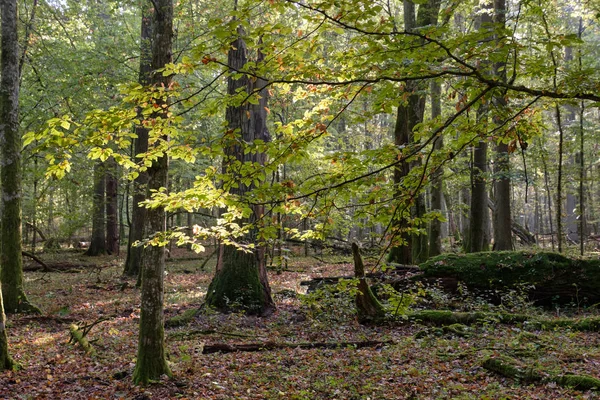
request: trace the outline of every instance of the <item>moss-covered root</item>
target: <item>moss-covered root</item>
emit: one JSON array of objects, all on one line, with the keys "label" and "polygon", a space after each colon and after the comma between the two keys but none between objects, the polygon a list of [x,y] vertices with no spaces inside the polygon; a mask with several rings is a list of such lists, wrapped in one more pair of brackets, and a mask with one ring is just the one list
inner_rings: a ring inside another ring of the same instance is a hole
[{"label": "moss-covered root", "polygon": [[355,277],[359,279],[358,288],[355,301],[356,301],[358,320],[361,324],[372,323],[378,323],[384,321],[386,317],[384,308],[374,295],[366,281],[363,261],[356,243],[352,243],[352,249],[354,261],[354,269]]},{"label": "moss-covered root", "polygon": [[584,375],[565,374],[563,375],[551,375],[547,376],[541,372],[525,365],[516,359],[507,356],[499,355],[501,356],[488,357],[483,361],[482,366],[486,369],[499,374],[505,377],[530,382],[554,382],[560,386],[580,390],[589,390],[600,391],[600,379]]},{"label": "moss-covered root", "polygon": [[200,310],[197,308],[189,309],[179,315],[173,317],[165,321],[165,327],[172,328],[176,327],[180,327],[188,324],[197,316]]},{"label": "moss-covered root", "polygon": [[87,354],[91,355],[95,355],[95,350],[93,347],[85,337],[84,332],[80,330],[78,326],[74,324],[70,324],[70,330],[71,338],[70,342],[75,343],[79,343],[82,348],[84,349]]}]

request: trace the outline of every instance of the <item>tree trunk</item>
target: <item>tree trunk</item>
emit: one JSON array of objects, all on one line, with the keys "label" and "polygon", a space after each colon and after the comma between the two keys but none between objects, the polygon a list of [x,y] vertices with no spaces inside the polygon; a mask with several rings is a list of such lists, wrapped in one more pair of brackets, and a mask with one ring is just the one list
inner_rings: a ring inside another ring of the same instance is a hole
[{"label": "tree trunk", "polygon": [[[275,308],[267,276],[264,246],[249,247],[243,251],[226,244],[220,251],[216,272],[207,292],[206,301],[208,305],[223,311],[241,309],[253,314],[264,315],[271,313]],[[267,156],[263,153],[245,153],[240,143],[252,143],[256,140],[269,141],[269,135],[266,125],[266,110],[268,98],[268,91],[262,88],[258,104],[254,105],[246,103],[236,106],[231,105],[227,107],[226,114],[228,129],[225,139],[225,153],[223,169],[236,183],[240,182],[238,168],[234,166],[239,162],[265,164]],[[232,44],[228,54],[228,64],[233,71],[241,71],[247,62],[247,48],[243,37],[243,30],[238,28],[238,37]],[[251,93],[267,83],[260,79],[254,80],[245,75],[235,80],[232,76],[228,80],[228,95],[233,96],[241,90]],[[253,227],[240,241],[243,245],[257,245],[257,228]],[[247,185],[240,183],[237,187],[230,188],[231,192],[237,195],[243,201],[245,194],[253,189],[253,184]],[[253,214],[241,223],[253,223],[264,214],[264,207],[252,206]],[[264,57],[259,50],[257,63],[261,63]]]},{"label": "tree trunk", "polygon": [[[4,312],[3,303],[2,291],[0,289],[0,371],[13,369],[14,363],[9,354],[8,343],[8,339],[6,329],[6,316]],[[6,6],[2,6],[2,15],[5,15]]]},{"label": "tree trunk", "polygon": [[[134,277],[139,276],[143,250],[141,246],[134,246],[134,243],[141,241],[144,235],[146,208],[139,205],[146,199],[148,178],[148,173],[144,170],[140,170],[138,175],[133,182],[132,211],[128,242],[127,253],[124,269],[124,275]],[[142,6],[141,39],[140,52],[139,83],[145,86],[150,83],[150,77],[152,57],[152,15],[153,9],[151,1],[143,1]],[[134,152],[135,156],[143,154],[148,151],[148,129],[141,125],[136,126],[137,137],[134,142]]]},{"label": "tree trunk", "polygon": [[[442,209],[443,191],[443,168],[441,165],[434,173],[432,177],[431,200],[431,207],[432,211],[437,211],[441,213]],[[442,232],[442,222],[436,218],[431,221],[429,232],[429,257],[441,254],[442,250],[441,242]],[[431,92],[432,96],[431,101],[431,114],[433,120],[441,115],[441,85],[439,81],[434,80],[431,84]],[[440,151],[443,147],[443,138],[441,135],[434,140],[434,151]]]},{"label": "tree trunk", "polygon": [[113,255],[119,255],[119,250],[118,201],[118,190],[117,163],[111,156],[106,162],[106,245],[107,253]]},{"label": "tree trunk", "polygon": [[99,161],[94,166],[94,184],[93,207],[92,236],[90,246],[84,255],[91,256],[97,256],[106,254],[105,218],[105,184],[106,180],[104,164]]},{"label": "tree trunk", "polygon": [[1,4],[1,16],[2,20],[1,33],[0,129],[1,162],[0,183],[2,195],[1,206],[1,235],[0,239],[1,249],[0,266],[4,309],[7,313],[22,312],[40,312],[37,308],[30,304],[24,292],[23,283],[21,223],[22,192],[21,139],[19,128],[19,75],[17,21],[17,6],[15,1],[5,0]]},{"label": "tree trunk", "polygon": [[[145,247],[141,271],[141,306],[139,336],[137,360],[133,376],[134,383],[146,384],[151,380],[157,380],[162,375],[172,376],[172,374],[166,360],[164,338],[164,288],[165,248],[160,245],[150,245]],[[157,71],[172,61],[173,11],[173,0],[154,0],[155,9],[152,21],[153,26],[152,57],[152,70]],[[168,171],[168,156],[164,155],[153,161],[148,170],[148,188],[156,190],[167,187]],[[158,234],[163,233],[166,229],[166,215],[164,207],[149,208],[146,215],[149,231]],[[155,87],[168,88],[171,81],[171,76],[164,76],[161,72],[157,72],[152,75],[152,82]],[[166,123],[167,118],[166,114],[155,114],[151,116],[159,124]],[[161,105],[167,102],[166,98],[161,97],[156,99],[157,109],[162,109]],[[169,140],[165,134],[159,140]]]},{"label": "tree trunk", "polygon": [[369,323],[379,323],[385,319],[385,309],[377,299],[371,290],[366,280],[363,261],[358,247],[356,243],[352,243],[352,249],[354,264],[354,277],[359,280],[355,301],[357,308],[358,321],[362,324]]}]

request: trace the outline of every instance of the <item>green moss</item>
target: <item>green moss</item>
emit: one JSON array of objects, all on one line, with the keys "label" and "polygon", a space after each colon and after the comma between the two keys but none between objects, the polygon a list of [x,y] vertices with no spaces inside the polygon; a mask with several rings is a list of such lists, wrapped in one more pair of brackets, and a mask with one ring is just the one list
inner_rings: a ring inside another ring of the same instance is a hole
[{"label": "green moss", "polygon": [[429,279],[444,278],[452,278],[464,283],[469,289],[494,291],[509,288],[517,288],[524,284],[538,288],[538,293],[542,292],[547,301],[566,303],[572,301],[578,303],[587,297],[589,301],[599,296],[600,268],[600,260],[583,260],[567,257],[560,254],[545,252],[536,253],[526,252],[503,251],[501,252],[486,252],[466,254],[446,254],[435,257],[420,265],[424,277]]},{"label": "green moss", "polygon": [[543,380],[541,373],[523,364],[514,358],[503,355],[496,356],[487,358],[481,363],[484,368],[497,373],[503,376],[524,381],[531,382],[539,381]]},{"label": "green moss", "polygon": [[555,382],[561,386],[567,387],[579,390],[600,390],[600,379],[595,378],[590,376],[583,375],[565,374],[554,379]]},{"label": "green moss", "polygon": [[206,303],[210,306],[218,310],[225,311],[243,311],[253,314],[261,314],[267,301],[265,297],[264,289],[260,281],[259,273],[256,259],[254,254],[238,250],[230,246],[225,246],[223,258],[223,266],[216,274],[208,288],[206,299]]},{"label": "green moss", "polygon": [[181,314],[173,317],[166,321],[165,322],[165,327],[178,327],[186,325],[190,323],[198,314],[200,310],[196,308],[192,309],[188,309]]}]

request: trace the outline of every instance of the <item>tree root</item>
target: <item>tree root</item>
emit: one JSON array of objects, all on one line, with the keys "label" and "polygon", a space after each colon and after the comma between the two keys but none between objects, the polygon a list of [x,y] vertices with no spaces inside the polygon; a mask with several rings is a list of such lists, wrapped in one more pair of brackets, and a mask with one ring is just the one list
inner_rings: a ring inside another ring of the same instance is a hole
[{"label": "tree root", "polygon": [[554,382],[560,386],[580,390],[589,390],[600,391],[600,379],[585,375],[566,374],[560,375],[548,375],[538,370],[526,366],[518,360],[507,356],[502,355],[486,358],[482,364],[483,368],[509,378],[516,379],[526,382],[538,383]]}]

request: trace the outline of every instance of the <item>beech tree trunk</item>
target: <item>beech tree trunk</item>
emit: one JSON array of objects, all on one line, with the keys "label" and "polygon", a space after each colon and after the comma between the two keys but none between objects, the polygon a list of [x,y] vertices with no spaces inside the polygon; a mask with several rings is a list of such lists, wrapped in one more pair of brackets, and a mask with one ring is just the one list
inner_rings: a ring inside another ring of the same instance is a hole
[{"label": "beech tree trunk", "polygon": [[[0,289],[0,371],[4,370],[8,370],[13,368],[14,364],[9,354],[8,343],[8,339],[6,329],[6,316],[4,312],[3,303],[2,292]],[[5,14],[4,11],[7,8],[3,6],[1,11],[3,16]]]},{"label": "beech tree trunk", "polygon": [[[151,380],[157,380],[162,375],[172,376],[172,374],[166,360],[164,337],[164,289],[165,247],[150,245],[145,247],[141,269],[141,307],[137,361],[133,376],[134,383],[146,384]],[[153,26],[152,57],[152,70],[157,71],[172,61],[173,11],[173,0],[152,0],[155,7],[152,22]],[[157,190],[167,186],[168,172],[168,156],[164,155],[153,161],[148,171],[148,188]],[[166,230],[166,213],[163,206],[147,210],[146,217],[149,231],[160,234]],[[171,81],[171,76],[165,76],[160,72],[154,72],[151,81],[155,88],[168,88]],[[166,114],[158,113],[151,116],[159,124],[168,124]],[[160,111],[162,105],[167,103],[167,98],[162,96],[154,100]],[[164,135],[159,140],[168,140],[168,136]]]},{"label": "beech tree trunk", "polygon": [[111,157],[106,162],[106,245],[107,253],[113,255],[119,255],[119,242],[118,209],[118,188],[117,165],[116,161]]},{"label": "beech tree trunk", "polygon": [[[216,272],[207,292],[206,301],[208,305],[223,311],[241,309],[251,314],[264,315],[271,313],[275,308],[266,271],[265,247],[257,245],[257,228],[253,227],[245,237],[238,241],[245,245],[256,245],[242,251],[231,245],[221,246]],[[260,97],[257,105],[246,104],[227,106],[226,115],[228,127],[225,139],[225,154],[223,166],[224,172],[234,177],[234,181],[241,183],[235,187],[231,187],[230,191],[243,199],[245,194],[253,189],[252,183],[247,185],[240,182],[239,163],[256,163],[264,165],[266,161],[266,155],[262,153],[253,154],[244,152],[243,143],[252,143],[256,140],[270,141],[266,125],[266,110],[268,98],[268,91],[263,89],[259,91]],[[243,28],[238,28],[238,38],[232,43],[228,55],[228,64],[232,71],[239,71],[248,63],[246,43],[243,38]],[[236,79],[232,77],[228,77],[228,95],[235,96],[240,89],[250,93],[264,86],[266,82],[261,79],[254,80],[245,75]],[[264,214],[264,207],[252,206],[253,213],[243,224],[252,224]],[[264,57],[259,49],[257,63],[261,63]]]},{"label": "beech tree trunk", "polygon": [[[431,207],[432,211],[442,212],[443,188],[443,167],[441,166],[433,174],[432,178],[431,199]],[[441,254],[442,250],[441,242],[442,234],[442,222],[437,218],[432,220],[429,229],[429,257]],[[432,120],[441,115],[441,84],[437,81],[432,81],[431,86],[432,100],[431,98],[432,112]],[[437,152],[443,148],[443,138],[441,135],[435,139],[433,146]]]},{"label": "beech tree trunk", "polygon": [[[139,275],[143,249],[139,246],[133,246],[133,244],[142,240],[145,232],[145,225],[146,207],[140,207],[140,203],[146,199],[148,178],[147,171],[140,171],[133,183],[133,190],[131,222],[129,232],[127,255],[124,268],[124,275],[135,277]],[[153,9],[151,1],[144,1],[142,5],[141,40],[140,50],[139,83],[146,86],[150,83],[150,77],[152,57],[152,15]],[[141,125],[136,126],[137,137],[134,142],[134,152],[135,156],[143,154],[148,151],[148,129]]]},{"label": "beech tree trunk", "polygon": [[94,179],[93,212],[92,231],[92,236],[90,246],[84,255],[91,256],[97,256],[106,254],[105,216],[105,190],[106,186],[105,167],[99,160],[94,166],[94,171],[93,175]]},{"label": "beech tree trunk", "polygon": [[0,132],[1,162],[0,183],[2,196],[1,205],[1,236],[0,240],[1,248],[0,266],[4,309],[7,313],[24,312],[38,312],[40,311],[29,303],[23,288],[22,239],[21,213],[22,203],[22,195],[21,138],[19,130],[19,71],[17,25],[17,6],[15,1],[9,0],[2,0],[1,5],[1,58],[0,105]]}]

